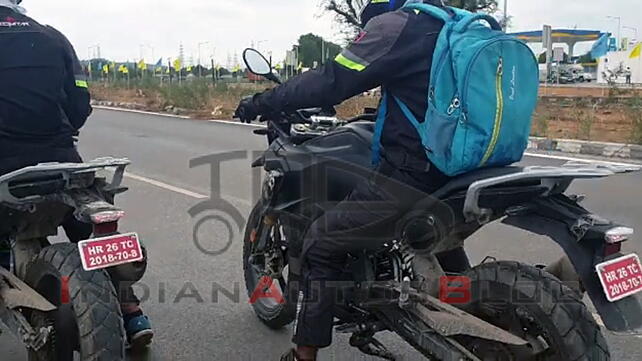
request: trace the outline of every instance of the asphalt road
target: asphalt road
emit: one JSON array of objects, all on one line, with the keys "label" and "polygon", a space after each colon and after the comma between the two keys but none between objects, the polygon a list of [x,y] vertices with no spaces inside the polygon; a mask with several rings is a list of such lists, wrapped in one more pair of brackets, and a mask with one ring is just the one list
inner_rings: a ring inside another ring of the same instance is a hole
[{"label": "asphalt road", "polygon": [[[102,156],[122,156],[132,159],[131,174],[125,181],[131,190],[119,198],[118,203],[128,212],[121,229],[140,233],[149,250],[150,260],[149,271],[137,290],[144,300],[143,307],[152,320],[157,334],[152,348],[145,360],[177,360],[264,361],[277,360],[281,353],[289,347],[289,330],[272,332],[258,322],[246,300],[242,275],[240,238],[238,229],[232,227],[234,241],[226,252],[216,256],[205,254],[193,242],[194,226],[211,211],[192,216],[187,211],[209,197],[212,183],[208,166],[190,168],[190,159],[233,151],[242,151],[238,159],[223,163],[220,173],[221,194],[245,216],[249,213],[253,192],[250,168],[251,152],[265,149],[265,139],[252,135],[251,128],[240,124],[218,123],[103,110],[96,110],[83,132],[80,149],[86,159]],[[585,206],[603,216],[633,226],[642,226],[642,174],[617,175],[606,180],[576,182],[571,191],[588,195]],[[500,225],[489,225],[466,243],[472,261],[478,263],[487,256],[536,263],[550,262],[560,256],[560,249],[549,240]],[[614,360],[642,360],[641,338],[608,334]],[[229,230],[221,224],[206,224],[197,233],[202,240],[201,246],[210,249],[220,249],[227,244]],[[349,347],[345,337],[337,337],[333,346],[323,353],[321,360],[370,360]],[[1,359],[7,361],[25,360],[26,356],[20,344],[6,332],[0,336]],[[394,335],[386,334],[381,338],[394,352],[408,360],[422,360],[419,356]],[[523,163],[527,165],[558,165],[564,161],[554,159],[526,157]],[[629,241],[625,250],[642,254],[642,238]]]}]

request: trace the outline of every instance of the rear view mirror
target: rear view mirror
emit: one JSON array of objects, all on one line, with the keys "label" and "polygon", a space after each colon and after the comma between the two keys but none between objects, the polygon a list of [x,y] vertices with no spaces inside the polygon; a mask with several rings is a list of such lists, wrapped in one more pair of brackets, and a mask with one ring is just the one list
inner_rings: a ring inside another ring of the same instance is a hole
[{"label": "rear view mirror", "polygon": [[262,76],[266,76],[272,73],[271,63],[264,57],[261,53],[254,49],[248,48],[243,53],[243,58],[246,65],[250,72]]}]

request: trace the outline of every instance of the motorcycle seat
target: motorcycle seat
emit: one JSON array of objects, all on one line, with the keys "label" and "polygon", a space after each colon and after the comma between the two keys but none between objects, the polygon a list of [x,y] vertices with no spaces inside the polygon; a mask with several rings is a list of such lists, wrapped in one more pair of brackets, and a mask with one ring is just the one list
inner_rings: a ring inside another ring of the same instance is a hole
[{"label": "motorcycle seat", "polygon": [[[474,183],[481,180],[522,172],[524,167],[510,166],[508,167],[500,167],[479,169],[456,177],[432,194],[435,197],[441,199],[445,198],[455,193],[465,191]],[[525,182],[523,181],[519,181],[508,184],[513,186],[526,185],[534,185],[532,181]],[[508,185],[502,185],[505,187]]]}]

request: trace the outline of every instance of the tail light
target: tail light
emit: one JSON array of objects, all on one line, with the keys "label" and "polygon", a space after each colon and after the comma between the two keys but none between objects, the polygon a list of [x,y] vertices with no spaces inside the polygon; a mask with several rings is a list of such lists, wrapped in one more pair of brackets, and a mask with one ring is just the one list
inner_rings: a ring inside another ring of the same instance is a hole
[{"label": "tail light", "polygon": [[609,230],[605,232],[604,257],[609,256],[620,252],[622,243],[628,240],[634,233],[634,229],[627,227],[623,227],[619,226]]},{"label": "tail light", "polygon": [[610,244],[620,243],[625,241],[629,239],[634,233],[634,229],[627,227],[615,227],[605,232],[605,241]]},{"label": "tail light", "polygon": [[93,224],[101,224],[105,223],[116,222],[124,217],[125,213],[121,210],[114,211],[105,211],[97,213],[91,215],[91,220]]}]

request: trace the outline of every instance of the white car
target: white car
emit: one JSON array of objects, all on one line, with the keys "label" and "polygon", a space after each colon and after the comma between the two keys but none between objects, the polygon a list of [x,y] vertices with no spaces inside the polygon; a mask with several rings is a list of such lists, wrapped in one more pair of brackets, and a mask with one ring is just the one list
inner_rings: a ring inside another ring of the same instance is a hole
[{"label": "white car", "polygon": [[594,79],[593,75],[591,73],[587,73],[585,72],[583,73],[579,73],[577,79],[578,82],[592,82]]}]

